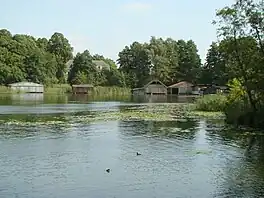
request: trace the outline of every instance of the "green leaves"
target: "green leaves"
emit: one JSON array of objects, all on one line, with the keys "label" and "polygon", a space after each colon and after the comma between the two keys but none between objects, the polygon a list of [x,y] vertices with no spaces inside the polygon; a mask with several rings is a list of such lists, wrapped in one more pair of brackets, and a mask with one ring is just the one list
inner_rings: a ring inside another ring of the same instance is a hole
[{"label": "green leaves", "polygon": [[182,40],[176,41],[170,38],[165,39],[159,38],[151,37],[150,42],[148,43],[141,44],[137,42],[132,43],[129,47],[127,46],[119,53],[119,57],[118,61],[120,65],[120,70],[125,73],[127,77],[126,84],[132,87],[142,87],[145,83],[151,79],[158,79],[167,84],[175,83],[181,80],[188,80],[192,82],[196,82],[199,77],[201,62],[200,58],[197,52],[197,48],[194,42],[190,40],[186,42]]},{"label": "green leaves", "polygon": [[13,36],[8,30],[2,29],[0,32],[0,61],[1,65],[0,72],[0,84],[7,84],[24,80],[41,83],[48,85],[55,83],[59,80],[63,82],[65,78],[65,61],[69,60],[72,56],[72,48],[68,42],[68,41],[62,34],[58,33],[54,34],[49,41],[45,38],[40,38],[36,39],[32,36],[17,34]]},{"label": "green leaves", "polygon": [[[233,80],[228,84],[231,88],[228,98],[226,113],[228,120],[233,122],[244,123],[244,117],[250,117],[250,121],[247,124],[254,126],[256,116],[264,106],[263,93],[264,79],[263,81],[264,73],[264,49],[263,45],[264,21],[264,6],[262,0],[237,0],[234,4],[229,7],[225,7],[217,12],[218,21],[216,23],[218,26],[218,30],[221,40],[218,46],[221,55],[221,59],[224,60],[226,70],[229,80]],[[259,117],[260,121],[263,122],[263,119]]]}]

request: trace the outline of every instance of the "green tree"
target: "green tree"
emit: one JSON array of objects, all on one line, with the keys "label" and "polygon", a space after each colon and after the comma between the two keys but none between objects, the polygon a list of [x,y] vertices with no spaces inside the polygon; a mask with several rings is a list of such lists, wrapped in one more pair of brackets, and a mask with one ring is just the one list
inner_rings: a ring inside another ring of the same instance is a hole
[{"label": "green tree", "polygon": [[[263,123],[262,115],[264,104],[263,90],[264,80],[263,81],[264,71],[263,67],[264,63],[263,42],[263,26],[264,22],[263,1],[259,0],[254,1],[248,0],[237,0],[234,4],[228,7],[218,10],[217,14],[218,20],[213,23],[218,24],[218,34],[219,38],[223,39],[220,44],[219,47],[224,58],[229,78],[236,78],[246,94],[246,97],[241,98],[233,102],[229,102],[227,110],[227,116],[230,121],[230,112],[234,112],[234,106],[237,108],[238,112],[236,118],[231,120],[239,121],[244,124],[245,122],[240,120],[247,120],[246,123],[250,125],[255,125],[259,121]],[[237,103],[242,101],[243,104]],[[242,109],[244,111],[238,111]]]},{"label": "green tree", "polygon": [[77,53],[73,61],[73,63],[71,67],[69,72],[68,81],[72,84],[79,83],[77,84],[85,83],[92,84],[96,83],[96,75],[95,75],[97,72],[96,68],[92,61],[93,59],[93,58],[88,50],[86,50],[82,53]]},{"label": "green tree", "polygon": [[197,46],[195,44],[192,40],[190,40],[186,42],[184,40],[180,40],[176,43],[178,44],[179,62],[179,71],[178,69],[179,76],[179,80],[186,80],[192,82],[197,82],[200,76],[201,66],[201,62],[200,57],[198,54]]},{"label": "green tree", "polygon": [[217,43],[214,42],[211,44],[206,57],[206,61],[204,66],[202,69],[201,73],[201,77],[200,82],[206,84],[226,85],[226,84],[228,81],[228,75],[226,71],[225,62],[223,58],[222,54]]},{"label": "green tree", "polygon": [[61,81],[59,82],[64,82],[66,71],[66,63],[73,58],[73,49],[70,44],[68,40],[66,39],[62,33],[55,32],[51,37],[48,42],[47,51],[55,55],[57,62],[57,68],[56,77]]},{"label": "green tree", "polygon": [[123,72],[126,76],[126,84],[131,87],[141,87],[148,81],[150,77],[151,63],[149,52],[149,51],[146,44],[141,44],[137,42],[134,42],[130,47],[126,46],[119,54],[119,57],[118,62],[120,66],[120,71]]}]

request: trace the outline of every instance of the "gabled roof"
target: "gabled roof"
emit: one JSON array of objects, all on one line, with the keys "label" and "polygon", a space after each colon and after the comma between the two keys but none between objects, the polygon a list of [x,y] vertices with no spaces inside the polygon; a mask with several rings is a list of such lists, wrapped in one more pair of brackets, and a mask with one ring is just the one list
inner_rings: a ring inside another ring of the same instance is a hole
[{"label": "gabled roof", "polygon": [[14,87],[24,87],[22,86],[27,87],[43,87],[43,85],[41,84],[30,82],[19,82],[15,83],[9,84],[9,86]]},{"label": "gabled roof", "polygon": [[158,80],[153,80],[151,81],[144,86],[144,88],[145,88],[154,82],[158,83],[162,85],[167,88],[167,86],[160,81]]},{"label": "gabled roof", "polygon": [[177,83],[169,86],[169,88],[173,88],[178,87],[185,84],[190,84],[188,85],[193,86],[193,84],[187,81],[181,81]]},{"label": "gabled roof", "polygon": [[93,60],[92,62],[98,67],[105,68],[103,69],[108,69],[109,71],[110,68],[109,63],[108,65],[105,61],[101,60]]}]

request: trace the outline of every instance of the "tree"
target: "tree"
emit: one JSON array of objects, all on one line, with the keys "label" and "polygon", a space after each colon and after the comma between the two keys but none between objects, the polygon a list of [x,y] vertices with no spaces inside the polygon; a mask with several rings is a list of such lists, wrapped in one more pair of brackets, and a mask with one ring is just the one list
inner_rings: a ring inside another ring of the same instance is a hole
[{"label": "tree", "polygon": [[126,46],[125,49],[120,52],[118,62],[120,66],[120,71],[124,73],[126,76],[126,80],[127,80],[126,84],[131,87],[141,87],[149,80],[150,76],[151,67],[151,63],[149,51],[146,44],[141,44],[137,42],[134,42],[130,47]]},{"label": "tree", "polygon": [[170,84],[175,83],[182,80],[187,80],[192,82],[196,82],[199,78],[200,73],[201,69],[201,62],[196,45],[192,40],[186,42],[183,40],[176,41],[171,38],[164,39],[160,38],[152,37],[148,43],[141,44],[137,42],[132,43],[129,47],[127,46],[119,53],[119,57],[118,61],[120,65],[120,69],[126,76],[127,81],[127,85],[134,87],[142,87],[145,83],[151,79],[156,79],[160,80],[166,84]]},{"label": "tree", "polygon": [[209,84],[224,85],[228,82],[228,75],[226,71],[225,62],[224,60],[218,44],[215,42],[214,42],[211,44],[206,57],[206,61],[204,66],[202,69],[201,73],[201,77],[200,82],[205,84]]},{"label": "tree", "polygon": [[[220,37],[224,38],[226,40],[222,44],[222,48],[225,52],[225,57],[228,63],[230,69],[230,73],[240,79],[241,83],[245,89],[251,105],[252,111],[257,112],[257,100],[256,96],[258,91],[256,84],[254,87],[254,82],[262,82],[264,81],[258,77],[263,75],[263,70],[261,66],[263,63],[263,38],[261,38],[261,33],[263,33],[263,24],[264,20],[263,9],[263,3],[249,0],[237,0],[235,4],[230,7],[226,7],[222,9],[217,12],[217,16],[219,20],[214,23],[219,24],[218,32]],[[262,55],[259,54],[262,52]]]},{"label": "tree", "polygon": [[58,79],[62,82],[64,82],[64,80],[66,65],[67,61],[71,60],[73,57],[73,49],[70,44],[68,40],[65,38],[63,34],[56,32],[51,36],[51,37],[48,42],[47,51],[55,55],[57,62],[57,71],[56,75]]},{"label": "tree", "polygon": [[179,56],[179,78],[182,80],[186,80],[192,82],[196,82],[199,77],[199,75],[201,67],[201,62],[200,57],[199,57],[197,48],[195,44],[192,40],[190,40],[186,42],[184,40],[180,40],[176,43],[178,43],[179,51],[178,50]]},{"label": "tree", "polygon": [[69,72],[68,81],[72,84],[79,83],[77,84],[84,83],[92,84],[96,83],[96,77],[95,73],[97,72],[96,68],[92,61],[92,56],[91,56],[89,51],[87,50],[86,50],[82,53],[77,53],[76,57],[74,58],[73,63],[71,67]]}]

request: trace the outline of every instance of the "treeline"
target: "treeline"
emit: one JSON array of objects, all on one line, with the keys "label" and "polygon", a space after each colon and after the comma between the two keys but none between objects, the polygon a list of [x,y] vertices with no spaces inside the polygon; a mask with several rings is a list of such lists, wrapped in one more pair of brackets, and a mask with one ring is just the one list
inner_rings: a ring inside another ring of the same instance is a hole
[{"label": "treeline", "polygon": [[[0,84],[4,85],[25,80],[31,82],[42,83],[46,85],[50,85],[60,83],[80,84],[85,83],[104,86],[141,87],[150,80],[155,78],[160,80],[167,84],[175,83],[181,80],[188,80],[192,82],[198,82],[201,72],[201,63],[196,44],[191,40],[187,41],[181,40],[176,41],[170,38],[165,39],[152,37],[148,43],[142,43],[135,42],[130,45],[125,47],[118,55],[118,62],[120,66],[119,69],[114,61],[101,55],[93,55],[87,50],[73,57],[73,48],[63,34],[55,32],[49,39],[43,38],[35,38],[32,36],[20,34],[13,35],[5,28],[0,31]],[[93,61],[103,60],[110,68],[99,68]]]},{"label": "treeline", "polygon": [[21,34],[12,35],[8,30],[2,29],[0,32],[0,84],[5,85],[10,83],[17,82],[24,80],[40,83],[48,84],[52,84],[60,82],[65,82],[65,71],[66,67],[65,63],[69,60],[73,58],[73,49],[70,45],[68,41],[62,34],[58,33],[54,33],[48,41],[46,38],[39,38],[37,39],[31,36],[27,35],[19,35]]},{"label": "treeline", "polygon": [[[50,85],[60,83],[71,83],[69,84],[78,83],[91,83],[95,85],[110,86],[126,86],[124,75],[118,70],[114,61],[99,55],[91,55],[87,49],[82,53],[78,53],[74,58],[73,53],[73,48],[63,34],[55,32],[50,39],[42,38],[34,38],[33,36],[18,34],[12,35],[7,29],[0,29],[0,85],[7,85],[14,82],[27,81],[46,84],[44,85]],[[98,69],[95,63],[92,62],[95,60],[102,60],[111,68],[107,69]],[[72,62],[72,65],[67,63]]]},{"label": "treeline", "polygon": [[126,78],[126,83],[131,87],[141,87],[151,79],[158,79],[167,84],[175,83],[181,80],[187,80],[194,83],[198,81],[200,76],[201,66],[201,60],[198,54],[197,46],[195,45],[194,41],[190,40],[189,41],[179,40],[177,41],[170,38],[165,39],[152,37],[148,43],[143,43],[135,42],[130,45],[125,47],[119,54],[118,62],[120,66],[120,70],[125,74]]}]

